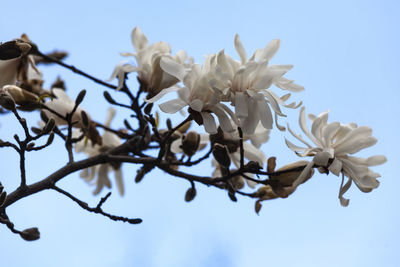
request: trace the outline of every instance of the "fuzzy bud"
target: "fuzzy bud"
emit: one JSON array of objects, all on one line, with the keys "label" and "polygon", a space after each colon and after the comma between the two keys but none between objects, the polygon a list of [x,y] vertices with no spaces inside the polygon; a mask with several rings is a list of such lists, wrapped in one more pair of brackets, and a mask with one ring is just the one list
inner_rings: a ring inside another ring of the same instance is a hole
[{"label": "fuzzy bud", "polygon": [[199,147],[200,141],[200,135],[197,133],[193,131],[189,131],[183,138],[182,143],[182,149],[186,155],[190,156],[194,155]]},{"label": "fuzzy bud", "polygon": [[4,91],[0,91],[0,105],[4,108],[10,110],[15,110],[15,104],[14,100],[10,94]]},{"label": "fuzzy bud", "polygon": [[32,241],[37,240],[40,238],[40,233],[38,229],[39,228],[34,227],[33,228],[29,228],[21,232],[20,231],[20,235],[24,240],[28,241]]},{"label": "fuzzy bud", "polygon": [[185,201],[188,202],[192,201],[195,198],[196,194],[196,189],[193,187],[189,188],[186,192],[185,197]]},{"label": "fuzzy bud", "polygon": [[86,90],[82,90],[78,95],[75,101],[75,105],[77,106],[81,104],[86,94]]}]

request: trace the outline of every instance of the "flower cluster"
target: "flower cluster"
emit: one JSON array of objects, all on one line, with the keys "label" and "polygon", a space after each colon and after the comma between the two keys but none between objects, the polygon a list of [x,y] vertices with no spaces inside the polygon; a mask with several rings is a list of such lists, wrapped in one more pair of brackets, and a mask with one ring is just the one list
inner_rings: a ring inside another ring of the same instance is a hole
[{"label": "flower cluster", "polygon": [[[277,123],[277,116],[286,116],[281,112],[281,107],[296,108],[301,104],[291,103],[286,105],[285,101],[289,98],[290,94],[279,97],[270,89],[271,85],[293,92],[301,92],[304,88],[283,77],[285,73],[291,69],[293,65],[268,65],[270,61],[279,48],[280,40],[274,40],[263,49],[257,50],[249,60],[238,35],[235,35],[235,46],[240,58],[239,62],[225,54],[223,49],[218,54],[208,55],[203,65],[196,64],[188,65],[182,64],[167,57],[161,58],[160,65],[162,70],[182,82],[183,86],[174,85],[162,91],[157,95],[147,101],[153,103],[169,92],[177,91],[179,98],[160,104],[160,109],[167,113],[175,113],[187,105],[198,117],[197,122],[204,125],[206,131],[211,134],[216,134],[217,128],[213,114],[217,117],[221,128],[226,132],[232,132],[237,127],[241,127],[244,133],[253,134],[259,122],[266,129],[272,129],[274,118]],[[228,107],[227,103],[234,107],[234,112]],[[279,129],[284,128],[277,124]]]}]

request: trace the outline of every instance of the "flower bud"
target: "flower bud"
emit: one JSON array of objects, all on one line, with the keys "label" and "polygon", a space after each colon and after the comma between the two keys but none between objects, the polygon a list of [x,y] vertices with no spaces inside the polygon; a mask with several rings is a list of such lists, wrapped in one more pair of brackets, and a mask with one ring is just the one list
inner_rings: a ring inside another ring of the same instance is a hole
[{"label": "flower bud", "polygon": [[192,201],[195,198],[196,194],[196,189],[193,187],[189,188],[186,192],[185,197],[185,201],[188,202]]},{"label": "flower bud", "polygon": [[16,104],[23,106],[30,105],[34,104],[35,106],[39,101],[39,100],[38,96],[17,86],[13,85],[7,85],[3,87],[3,90],[7,92],[12,97]]},{"label": "flower bud", "polygon": [[182,149],[186,155],[191,156],[195,154],[199,146],[200,142],[200,135],[197,133],[193,131],[189,131],[183,138],[182,143]]},{"label": "flower bud", "polygon": [[77,106],[81,104],[86,94],[86,90],[82,90],[78,95],[75,101],[75,105]]},{"label": "flower bud", "polygon": [[0,105],[4,108],[10,110],[15,110],[15,104],[14,100],[10,94],[4,91],[0,91]]},{"label": "flower bud", "polygon": [[33,227],[35,228],[29,228],[21,232],[20,231],[20,235],[23,239],[27,241],[31,241],[38,240],[40,237],[40,233],[38,229],[39,228]]},{"label": "flower bud", "polygon": [[213,152],[212,152],[214,157],[220,165],[226,168],[227,168],[230,166],[231,162],[228,152],[228,151],[227,147],[222,145],[218,143],[215,143],[213,147]]},{"label": "flower bud", "polygon": [[230,180],[231,182],[233,187],[237,190],[242,189],[245,185],[244,179],[240,176],[235,176]]},{"label": "flower bud", "polygon": [[116,102],[111,96],[108,91],[104,91],[103,94],[104,98],[111,104],[113,105],[117,104]]}]

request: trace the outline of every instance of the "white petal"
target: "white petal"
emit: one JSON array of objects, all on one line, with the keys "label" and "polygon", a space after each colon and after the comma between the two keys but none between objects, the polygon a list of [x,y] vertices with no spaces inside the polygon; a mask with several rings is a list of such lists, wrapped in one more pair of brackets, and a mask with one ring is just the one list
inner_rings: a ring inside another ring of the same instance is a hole
[{"label": "white petal", "polygon": [[159,105],[160,109],[164,112],[172,114],[180,110],[185,106],[187,105],[187,103],[179,99],[174,99],[169,101],[168,101]]},{"label": "white petal", "polygon": [[261,122],[264,128],[268,129],[272,129],[273,124],[273,120],[272,113],[268,105],[265,100],[261,100],[256,103],[258,103],[258,107],[259,115]]},{"label": "white petal", "polygon": [[124,194],[124,186],[122,172],[121,168],[117,168],[119,169],[115,170],[115,178],[118,190],[121,196],[125,195]]},{"label": "white petal", "polygon": [[342,169],[342,163],[339,159],[335,158],[334,159],[333,161],[328,168],[328,170],[337,176],[339,176],[340,173]]},{"label": "white petal", "polygon": [[237,92],[235,95],[235,115],[239,118],[244,118],[248,117],[248,110],[246,98],[248,98],[241,92]]},{"label": "white petal", "polygon": [[247,63],[247,55],[245,50],[240,39],[239,35],[237,33],[235,36],[234,42],[235,48],[238,53],[240,57],[242,65]]},{"label": "white petal", "polygon": [[150,99],[146,99],[145,101],[149,103],[153,103],[157,101],[163,97],[165,95],[171,92],[177,91],[181,89],[179,86],[172,86],[168,88],[166,88],[160,91],[157,95]]},{"label": "white petal", "polygon": [[148,43],[148,41],[146,37],[142,32],[139,27],[135,27],[133,31],[132,30],[131,39],[132,43],[136,51],[140,50],[146,47]]},{"label": "white petal", "polygon": [[212,115],[208,112],[202,112],[200,113],[203,119],[203,123],[206,131],[210,134],[216,134],[217,132],[217,127],[214,119]]},{"label": "white petal", "polygon": [[187,71],[183,65],[178,63],[171,59],[167,57],[163,57],[160,62],[160,65],[163,70],[167,73],[175,77],[181,81],[183,81],[185,74],[186,76]]},{"label": "white petal", "polygon": [[268,61],[275,55],[278,50],[280,46],[280,40],[278,39],[274,39],[265,47],[260,57],[261,60],[265,60]]},{"label": "white petal", "polygon": [[220,107],[216,106],[212,106],[208,108],[218,117],[218,118],[221,128],[224,132],[231,132],[235,131],[228,116],[226,114]]},{"label": "white petal", "polygon": [[204,106],[203,101],[202,101],[199,99],[196,99],[192,100],[189,104],[189,106],[194,110],[200,112],[202,111],[203,107]]}]

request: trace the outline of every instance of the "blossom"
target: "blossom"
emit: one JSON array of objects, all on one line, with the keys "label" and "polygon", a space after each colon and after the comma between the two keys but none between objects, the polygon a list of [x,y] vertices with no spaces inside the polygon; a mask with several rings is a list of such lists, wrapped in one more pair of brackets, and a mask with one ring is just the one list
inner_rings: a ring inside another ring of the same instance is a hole
[{"label": "blossom", "polygon": [[[120,195],[124,195],[124,188],[122,172],[120,164],[107,163],[94,166],[83,170],[80,174],[81,177],[85,179],[87,183],[93,182],[97,174],[97,179],[94,183],[96,184],[96,188],[94,192],[95,195],[101,192],[104,187],[111,188],[111,182],[108,176],[109,171],[114,171],[115,179]],[[95,156],[103,152],[118,146],[121,144],[120,138],[116,135],[106,130],[102,136],[102,145],[97,144],[93,145],[93,143],[89,144],[88,141],[82,140],[76,143],[74,148],[76,152],[83,152],[90,157]],[[111,122],[115,115],[115,111],[112,107],[108,111],[107,119],[105,123],[106,128],[111,126]],[[79,136],[78,130],[74,131],[74,136]]]},{"label": "blossom", "polygon": [[144,90],[149,92],[151,97],[155,95],[163,89],[171,86],[179,82],[176,78],[163,71],[160,66],[161,57],[166,56],[178,63],[182,64],[189,60],[184,50],[179,50],[173,57],[171,54],[171,49],[168,43],[161,42],[157,42],[148,46],[148,39],[142,32],[139,27],[135,27],[131,35],[132,43],[135,49],[136,53],[121,53],[122,56],[128,57],[132,56],[136,58],[137,66],[121,63],[116,67],[110,79],[118,78],[118,89],[122,89],[125,74],[136,71],[138,74],[138,79],[143,86]]},{"label": "blossom", "polygon": [[17,39],[0,45],[3,47],[4,53],[10,53],[13,55],[10,57],[5,57],[8,59],[3,59],[2,55],[0,62],[0,88],[6,85],[15,85],[18,79],[22,79],[23,76],[26,76],[26,71],[28,64],[33,62],[31,56],[28,57],[27,54],[31,49],[31,45],[24,40],[20,39]]},{"label": "blossom", "polygon": [[253,133],[260,120],[265,129],[272,129],[273,117],[270,107],[272,107],[275,114],[275,121],[279,129],[285,129],[277,124],[277,116],[285,116],[282,112],[280,106],[291,108],[296,108],[302,104],[300,102],[297,106],[295,103],[285,104],[285,101],[291,96],[289,94],[279,98],[269,87],[273,84],[282,89],[294,92],[298,92],[305,89],[282,76],[294,66],[290,65],[273,65],[269,66],[268,64],[279,48],[281,42],[277,39],[272,41],[262,50],[258,49],[249,60],[238,35],[235,35],[235,48],[240,57],[240,62],[233,59],[225,54],[223,50],[218,53],[217,58],[217,65],[215,71],[216,79],[211,81],[213,86],[224,94],[223,101],[230,101],[235,108],[235,114],[240,126],[245,133],[249,134]]},{"label": "blossom", "polygon": [[[350,200],[343,198],[343,195],[350,187],[353,181],[362,192],[369,192],[374,188],[378,187],[379,183],[377,179],[380,175],[370,170],[369,167],[382,164],[386,161],[386,157],[382,155],[373,156],[366,158],[361,158],[350,155],[358,152],[363,149],[372,146],[377,142],[376,138],[372,137],[372,128],[365,126],[358,127],[355,123],[344,125],[338,122],[327,123],[328,115],[327,111],[322,113],[318,116],[311,115],[309,116],[312,122],[311,133],[307,128],[305,116],[305,111],[304,106],[300,112],[299,124],[302,130],[305,134],[315,145],[311,145],[299,135],[295,134],[288,126],[289,132],[307,147],[298,147],[286,139],[287,146],[301,157],[310,156],[314,158],[306,167],[294,183],[294,188],[304,180],[308,172],[314,165],[325,168],[337,176],[342,175],[342,182],[339,193],[339,198],[342,205],[347,206]],[[348,177],[347,183],[343,186],[344,176]]]},{"label": "blossom", "polygon": [[172,86],[163,90],[158,95],[146,101],[152,103],[158,100],[168,93],[177,91],[179,98],[168,101],[159,105],[160,109],[164,112],[169,113],[175,113],[188,105],[192,111],[197,112],[201,118],[200,123],[204,124],[205,129],[209,134],[213,134],[217,133],[217,125],[214,118],[211,113],[215,114],[218,118],[221,127],[224,131],[229,132],[235,131],[227,114],[233,118],[233,113],[224,104],[220,103],[220,93],[212,88],[209,81],[215,78],[214,73],[216,55],[208,55],[202,67],[198,64],[193,64],[190,69],[167,58],[162,58],[160,65],[163,70],[176,78],[183,83],[184,87],[176,86]]}]

